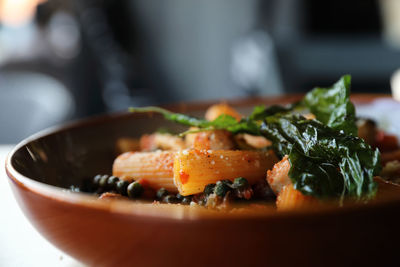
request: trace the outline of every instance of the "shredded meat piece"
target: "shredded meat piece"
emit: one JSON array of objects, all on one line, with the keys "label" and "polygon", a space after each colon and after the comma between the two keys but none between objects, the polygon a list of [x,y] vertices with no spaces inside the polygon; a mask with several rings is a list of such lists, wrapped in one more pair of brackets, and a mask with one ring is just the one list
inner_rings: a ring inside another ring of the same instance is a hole
[{"label": "shredded meat piece", "polygon": [[210,131],[205,131],[197,133],[194,138],[193,144],[193,148],[199,150],[231,150],[235,148],[235,144],[233,140],[232,134],[227,131],[223,130],[214,130]]},{"label": "shredded meat piece", "polygon": [[267,180],[269,184],[273,191],[277,194],[281,191],[284,186],[291,184],[291,181],[288,175],[288,173],[290,169],[290,164],[288,160],[288,156],[286,155],[281,161],[275,164],[272,170],[268,170],[267,173]]}]

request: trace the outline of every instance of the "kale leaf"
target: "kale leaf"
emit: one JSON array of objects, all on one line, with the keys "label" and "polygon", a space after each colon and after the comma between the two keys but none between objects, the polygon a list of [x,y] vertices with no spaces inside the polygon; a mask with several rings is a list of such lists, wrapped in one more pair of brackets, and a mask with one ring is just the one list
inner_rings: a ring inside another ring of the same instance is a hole
[{"label": "kale leaf", "polygon": [[302,104],[310,110],[316,117],[316,119],[320,121],[324,124],[334,129],[341,130],[348,134],[357,135],[357,128],[355,122],[355,109],[350,100],[350,91],[351,75],[344,75],[333,85],[328,88],[318,88],[318,87],[307,93],[303,100]]},{"label": "kale leaf", "polygon": [[380,172],[380,155],[378,150],[374,150],[360,138],[331,128],[316,120],[308,120],[299,115],[276,115],[267,117],[261,126],[261,134],[271,140],[275,151],[282,156],[288,154],[291,167],[289,174],[295,189],[307,195],[312,195],[319,198],[340,197],[348,196],[357,199],[369,198],[375,195],[377,187],[372,177]]}]

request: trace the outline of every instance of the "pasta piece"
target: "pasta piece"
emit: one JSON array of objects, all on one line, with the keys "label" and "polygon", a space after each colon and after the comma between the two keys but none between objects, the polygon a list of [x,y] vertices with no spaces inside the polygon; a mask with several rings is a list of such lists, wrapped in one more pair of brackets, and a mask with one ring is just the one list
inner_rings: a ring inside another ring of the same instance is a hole
[{"label": "pasta piece", "polygon": [[149,187],[157,190],[163,187],[175,194],[177,190],[173,180],[173,164],[175,152],[169,151],[159,151],[157,152],[128,152],[121,155],[116,158],[113,165],[113,175],[118,177],[121,179],[129,181],[141,179],[144,179]]},{"label": "pasta piece", "polygon": [[290,168],[290,164],[288,160],[288,156],[286,155],[282,160],[274,165],[272,170],[268,170],[267,173],[267,181],[269,184],[272,190],[277,194],[282,190],[284,186],[291,184],[291,181],[288,175]]},{"label": "pasta piece", "polygon": [[185,196],[202,192],[207,184],[214,183],[220,180],[226,179],[233,180],[238,177],[244,177],[252,184],[265,177],[265,173],[267,169],[271,168],[277,159],[273,153],[256,151],[224,150],[206,151],[208,150],[185,150],[177,152],[174,161],[174,182],[178,189],[180,194]]},{"label": "pasta piece", "polygon": [[276,204],[278,211],[290,210],[299,209],[310,208],[318,206],[322,203],[317,199],[311,196],[308,196],[304,195],[299,191],[295,189],[294,188],[292,184],[291,184],[284,186],[277,198]]},{"label": "pasta piece", "polygon": [[167,150],[180,150],[186,148],[185,143],[183,139],[179,137],[170,134],[154,133],[155,134],[147,135],[143,135],[140,140],[140,146],[142,151],[153,151],[158,149]]},{"label": "pasta piece", "polygon": [[216,104],[209,107],[206,112],[205,114],[205,118],[210,121],[211,121],[223,114],[229,115],[233,117],[237,120],[239,121],[242,117],[242,115],[240,114],[233,108],[227,104],[225,103],[219,103],[221,104]]}]

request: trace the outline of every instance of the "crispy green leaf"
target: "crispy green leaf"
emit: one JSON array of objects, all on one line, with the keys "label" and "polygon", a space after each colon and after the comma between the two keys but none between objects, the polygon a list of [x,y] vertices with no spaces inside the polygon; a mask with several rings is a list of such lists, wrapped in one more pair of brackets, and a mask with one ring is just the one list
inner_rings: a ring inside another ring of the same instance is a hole
[{"label": "crispy green leaf", "polygon": [[272,105],[267,107],[263,105],[258,106],[254,107],[253,111],[252,112],[249,116],[248,118],[251,120],[264,120],[266,117],[281,113],[286,113],[290,112],[294,110],[302,104],[301,102],[297,102],[286,106],[276,105]]},{"label": "crispy green leaf", "polygon": [[210,122],[206,120],[179,113],[175,113],[159,107],[150,106],[148,107],[144,107],[140,108],[140,107],[135,108],[133,107],[129,108],[129,112],[144,113],[153,112],[162,114],[163,115],[165,119],[179,123],[184,125],[205,128],[210,126]]},{"label": "crispy green leaf", "polygon": [[351,75],[344,75],[333,85],[329,88],[316,88],[306,94],[303,103],[316,117],[320,121],[324,124],[338,130],[343,130],[345,133],[350,134],[357,135],[357,128],[355,122],[355,109],[349,98],[350,94]]},{"label": "crispy green leaf", "polygon": [[351,196],[357,199],[368,198],[376,194],[376,185],[373,180],[373,176],[379,173],[380,168],[379,155],[379,150],[374,150],[360,138],[342,132],[331,128],[315,120],[307,120],[303,117],[299,115],[276,115],[268,117],[261,127],[261,133],[273,142],[274,150],[281,155],[289,155],[289,160],[291,164],[289,175],[296,189],[300,190],[302,193],[315,196],[319,198]]}]

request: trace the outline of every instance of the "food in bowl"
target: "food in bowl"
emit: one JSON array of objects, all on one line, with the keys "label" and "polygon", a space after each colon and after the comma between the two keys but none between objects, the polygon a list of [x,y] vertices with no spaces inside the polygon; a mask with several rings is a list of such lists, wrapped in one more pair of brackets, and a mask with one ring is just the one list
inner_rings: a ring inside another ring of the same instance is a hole
[{"label": "food in bowl", "polygon": [[[165,203],[202,206],[213,209],[230,209],[251,203],[276,205],[278,210],[289,210],[313,207],[331,203],[342,205],[347,201],[367,202],[375,198],[379,184],[384,182],[378,177],[382,169],[382,162],[386,164],[382,176],[393,180],[394,173],[399,173],[400,167],[396,163],[397,139],[378,130],[374,121],[356,118],[355,107],[350,100],[350,76],[346,75],[329,88],[316,88],[311,91],[300,101],[287,106],[257,106],[249,116],[244,116],[228,105],[223,103],[211,106],[205,113],[205,120],[155,107],[131,108],[131,112],[152,112],[161,113],[166,119],[188,126],[188,130],[178,135],[162,132],[157,132],[143,135],[139,140],[122,139],[118,140],[118,146],[123,152],[114,161],[112,175],[96,175],[90,187],[93,191],[99,194],[101,199],[120,198],[143,199],[151,200],[156,204]],[[380,149],[385,152],[382,161]]]}]

